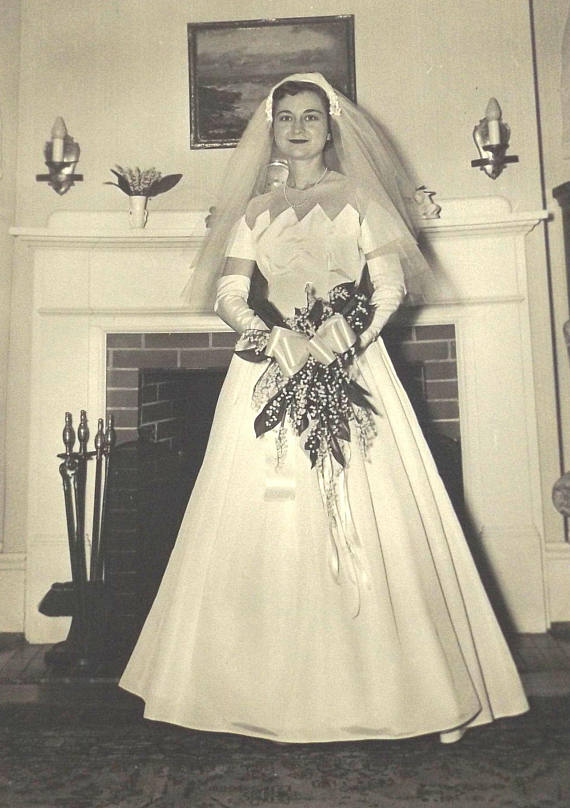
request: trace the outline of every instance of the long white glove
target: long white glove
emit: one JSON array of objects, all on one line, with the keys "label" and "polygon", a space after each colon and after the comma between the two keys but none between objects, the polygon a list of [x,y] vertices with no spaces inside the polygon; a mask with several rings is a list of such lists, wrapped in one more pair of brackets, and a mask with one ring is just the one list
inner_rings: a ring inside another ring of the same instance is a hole
[{"label": "long white glove", "polygon": [[402,302],[406,293],[403,272],[398,254],[387,254],[369,259],[367,263],[370,277],[374,291],[369,302],[375,307],[370,325],[360,334],[360,346],[362,350],[377,339],[383,327]]},{"label": "long white glove", "polygon": [[217,293],[214,306],[214,310],[222,320],[241,335],[248,329],[255,329],[268,330],[265,324],[248,305],[248,298],[251,282],[250,278],[243,275],[234,274],[221,277],[217,284]]}]

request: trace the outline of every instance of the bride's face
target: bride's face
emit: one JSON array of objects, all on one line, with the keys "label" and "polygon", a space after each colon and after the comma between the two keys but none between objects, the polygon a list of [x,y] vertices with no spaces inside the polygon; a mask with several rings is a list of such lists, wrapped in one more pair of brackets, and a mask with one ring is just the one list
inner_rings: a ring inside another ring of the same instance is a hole
[{"label": "bride's face", "polygon": [[328,116],[323,101],[316,92],[308,90],[294,95],[288,95],[279,100],[276,106],[273,125],[275,142],[279,150],[284,157],[295,160],[301,160],[310,159],[322,153],[326,143],[328,131]]}]

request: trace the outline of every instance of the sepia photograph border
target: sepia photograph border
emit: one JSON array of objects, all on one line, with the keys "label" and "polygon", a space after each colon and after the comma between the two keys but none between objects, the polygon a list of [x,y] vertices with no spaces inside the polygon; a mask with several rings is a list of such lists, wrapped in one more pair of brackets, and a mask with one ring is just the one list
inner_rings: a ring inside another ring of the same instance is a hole
[{"label": "sepia photograph border", "polygon": [[257,106],[275,84],[285,76],[298,72],[321,72],[333,86],[356,103],[354,15],[326,15],[328,16],[198,23],[188,23],[189,106],[190,114],[190,149],[235,147]]}]

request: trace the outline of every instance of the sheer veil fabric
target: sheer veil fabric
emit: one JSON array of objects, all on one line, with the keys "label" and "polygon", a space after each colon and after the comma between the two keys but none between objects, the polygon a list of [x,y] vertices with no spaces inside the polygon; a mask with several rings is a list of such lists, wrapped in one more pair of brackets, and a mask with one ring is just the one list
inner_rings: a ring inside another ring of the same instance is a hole
[{"label": "sheer veil fabric", "polygon": [[369,201],[366,216],[373,227],[375,210],[384,227],[388,212],[396,239],[388,246],[388,251],[399,254],[402,262],[409,302],[421,302],[423,283],[430,268],[418,247],[411,209],[414,190],[414,184],[387,139],[376,122],[337,90],[319,73],[299,73],[287,77],[274,86],[269,94],[256,110],[230,160],[222,183],[212,226],[195,261],[191,277],[182,294],[192,310],[212,310],[214,302],[216,283],[222,273],[225,253],[233,228],[245,211],[250,199],[263,191],[264,173],[273,151],[273,133],[271,115],[273,92],[286,81],[310,82],[326,92],[330,105],[330,124],[332,139],[325,152],[325,161],[328,167],[343,174],[359,187]]}]

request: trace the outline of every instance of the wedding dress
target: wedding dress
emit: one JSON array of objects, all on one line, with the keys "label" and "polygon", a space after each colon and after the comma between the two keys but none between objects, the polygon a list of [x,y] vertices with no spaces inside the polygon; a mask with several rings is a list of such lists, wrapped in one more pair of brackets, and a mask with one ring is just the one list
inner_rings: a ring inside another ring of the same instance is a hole
[{"label": "wedding dress", "polygon": [[[197,729],[235,733],[288,742],[314,742],[365,739],[392,739],[469,727],[526,711],[528,707],[516,669],[485,593],[450,501],[407,397],[380,338],[354,359],[357,382],[367,390],[378,414],[373,416],[376,433],[365,452],[353,432],[348,463],[338,489],[351,530],[349,538],[333,536],[319,476],[308,460],[302,439],[287,429],[286,446],[277,447],[274,431],[255,437],[252,393],[268,362],[254,364],[234,355],[217,406],[208,447],[162,585],[120,684],[146,701],[145,717]],[[287,189],[288,200],[279,189],[254,198],[233,231],[227,255],[256,261],[267,282],[269,300],[286,316],[305,303],[306,283],[322,298],[337,284],[359,279],[365,255],[391,241],[389,222],[364,215],[357,186],[332,171],[326,182],[306,191]]]}]

